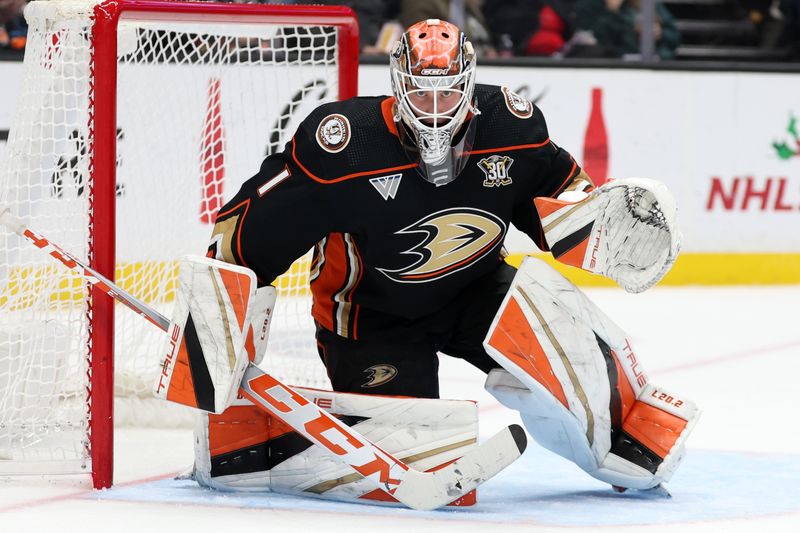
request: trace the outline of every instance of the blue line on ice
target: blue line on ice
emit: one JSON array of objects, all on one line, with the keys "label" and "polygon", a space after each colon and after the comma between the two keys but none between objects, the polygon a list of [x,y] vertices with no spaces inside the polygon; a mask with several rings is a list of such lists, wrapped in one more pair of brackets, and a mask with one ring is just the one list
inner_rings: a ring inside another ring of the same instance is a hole
[{"label": "blue line on ice", "polygon": [[689,455],[668,486],[673,497],[669,499],[634,491],[623,494],[614,493],[607,485],[590,478],[573,465],[533,445],[518,462],[480,488],[476,507],[419,512],[401,508],[337,502],[272,493],[228,493],[203,489],[190,481],[165,480],[92,493],[89,498],[295,511],[304,512],[352,513],[454,520],[513,522],[532,522],[542,525],[565,526],[603,526],[720,520],[800,512],[800,455],[751,454],[735,452],[689,450]]}]

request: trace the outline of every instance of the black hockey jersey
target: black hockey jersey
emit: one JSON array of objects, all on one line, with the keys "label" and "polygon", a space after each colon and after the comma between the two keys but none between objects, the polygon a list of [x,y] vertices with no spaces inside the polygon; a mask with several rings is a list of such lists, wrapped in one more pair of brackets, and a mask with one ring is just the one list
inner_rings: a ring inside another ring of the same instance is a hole
[{"label": "black hockey jersey", "polygon": [[315,249],[310,275],[314,318],[322,326],[347,338],[373,338],[401,323],[411,323],[442,308],[472,282],[492,271],[500,260],[503,240],[511,224],[529,235],[540,248],[545,249],[541,226],[533,201],[535,196],[557,196],[581,171],[572,157],[550,140],[541,110],[504,87],[476,85],[478,114],[474,144],[462,173],[452,182],[439,188],[421,177],[401,143],[392,115],[393,97],[365,97],[321,105],[304,120],[283,152],[268,156],[257,173],[218,214],[209,254],[253,269],[263,285],[271,282],[311,248]]}]

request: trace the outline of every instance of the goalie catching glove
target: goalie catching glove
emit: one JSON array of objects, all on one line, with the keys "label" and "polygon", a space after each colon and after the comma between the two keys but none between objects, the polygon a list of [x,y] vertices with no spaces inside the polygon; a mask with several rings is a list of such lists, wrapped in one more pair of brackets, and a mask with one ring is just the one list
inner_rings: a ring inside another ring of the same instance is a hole
[{"label": "goalie catching glove", "polygon": [[642,292],[656,284],[669,270],[675,261],[680,248],[681,236],[676,224],[676,210],[674,198],[665,185],[653,180],[632,178],[611,181],[590,192],[584,199],[576,202],[567,200],[566,195],[557,199],[542,197],[534,199],[542,224],[545,239],[554,257],[562,262],[612,279],[630,293]]}]

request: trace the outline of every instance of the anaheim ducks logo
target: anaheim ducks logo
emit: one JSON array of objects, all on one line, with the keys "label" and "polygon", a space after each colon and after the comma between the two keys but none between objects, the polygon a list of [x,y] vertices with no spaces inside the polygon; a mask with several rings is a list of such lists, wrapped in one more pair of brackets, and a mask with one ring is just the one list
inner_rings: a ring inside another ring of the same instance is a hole
[{"label": "anaheim ducks logo", "polygon": [[345,116],[338,114],[332,114],[321,120],[316,132],[316,137],[319,144],[324,150],[333,153],[339,152],[345,148],[349,142],[351,134],[349,121]]},{"label": "anaheim ducks logo", "polygon": [[482,210],[469,208],[453,208],[434,213],[395,233],[398,234],[422,233],[424,237],[421,243],[402,254],[418,255],[418,260],[408,266],[398,270],[377,269],[392,280],[405,283],[420,283],[433,281],[468,267],[495,248],[502,240],[506,231],[506,224],[493,214]]},{"label": "anaheim ducks logo", "polygon": [[367,381],[360,387],[365,388],[371,388],[379,386],[389,382],[398,374],[397,368],[391,365],[385,364],[379,364],[368,368],[363,372],[368,373]]},{"label": "anaheim ducks logo", "polygon": [[501,88],[505,101],[505,102],[510,112],[519,118],[526,119],[531,117],[533,113],[533,105],[526,99],[520,96],[505,86]]}]

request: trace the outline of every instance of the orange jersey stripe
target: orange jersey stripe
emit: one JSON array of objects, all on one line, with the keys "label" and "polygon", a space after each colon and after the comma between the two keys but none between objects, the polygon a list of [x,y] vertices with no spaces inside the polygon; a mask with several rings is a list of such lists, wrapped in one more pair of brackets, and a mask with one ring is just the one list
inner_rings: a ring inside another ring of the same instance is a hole
[{"label": "orange jersey stripe", "polygon": [[296,142],[294,138],[292,140],[292,157],[295,162],[307,176],[320,183],[325,184],[330,184],[339,182],[358,177],[363,176],[381,173],[386,173],[418,167],[417,163],[409,164],[354,173],[345,175],[334,179],[326,180],[320,178],[314,174],[301,163],[296,154]]},{"label": "orange jersey stripe", "polygon": [[347,259],[343,235],[339,233],[329,234],[325,248],[325,262],[318,276],[311,284],[313,299],[312,315],[324,327],[331,331],[335,331],[334,322],[334,295],[344,284],[347,274]]},{"label": "orange jersey stripe", "polygon": [[488,149],[477,150],[466,152],[471,155],[476,154],[481,154],[493,152],[498,152],[518,150],[524,149],[539,148],[546,145],[550,143],[550,139],[549,138],[544,141],[540,143],[508,146],[499,147]]},{"label": "orange jersey stripe", "polygon": [[[356,281],[349,291],[347,296],[348,300],[352,302],[352,295],[362,280],[364,271],[363,264],[364,264],[360,253],[351,238],[353,249],[357,259],[359,272],[358,277]],[[357,333],[358,317],[360,309],[360,305],[356,304],[353,313],[354,314],[351,335],[354,340],[357,340]]]},{"label": "orange jersey stripe", "polygon": [[393,110],[396,99],[393,97],[388,97],[381,102],[381,112],[387,128],[393,135],[399,138],[399,133],[393,115]]}]

